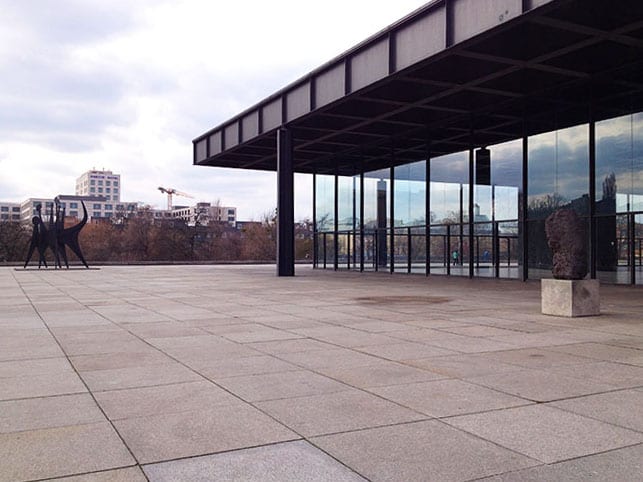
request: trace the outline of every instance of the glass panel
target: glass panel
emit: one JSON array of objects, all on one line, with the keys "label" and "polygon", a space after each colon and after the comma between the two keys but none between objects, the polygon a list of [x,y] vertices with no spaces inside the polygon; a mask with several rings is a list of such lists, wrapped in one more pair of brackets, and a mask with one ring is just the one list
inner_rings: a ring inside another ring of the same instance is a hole
[{"label": "glass panel", "polygon": [[447,266],[450,262],[450,252],[447,245],[447,226],[443,225],[432,225],[430,229],[430,272],[437,274],[447,274]]},{"label": "glass panel", "polygon": [[643,209],[643,133],[643,112],[596,123],[596,215],[638,211]]},{"label": "glass panel", "polygon": [[411,229],[411,270],[415,273],[426,273],[426,227],[415,227]]},{"label": "glass panel", "polygon": [[318,232],[334,230],[334,191],[335,187],[334,180],[334,176],[330,175],[316,175],[316,198],[315,202],[316,214],[316,231]]},{"label": "glass panel", "polygon": [[528,219],[533,222],[528,223],[529,249],[529,278],[551,277],[552,255],[547,243],[544,227],[544,220],[558,208],[566,207],[573,209],[581,216],[588,216],[589,149],[588,140],[588,127],[587,124],[534,136],[529,139],[529,158],[528,183],[529,187],[528,210]]},{"label": "glass panel", "polygon": [[389,214],[390,212],[390,169],[383,169],[381,170],[369,172],[364,174],[364,224],[365,232],[375,237],[373,249],[375,250],[373,255],[379,268],[385,268],[388,264],[388,253],[387,246],[388,242],[387,229],[390,224]]},{"label": "glass panel", "polygon": [[346,177],[340,176],[338,179],[338,229],[341,231],[348,230],[352,230],[356,228],[354,178],[352,177]]},{"label": "glass panel", "polygon": [[395,228],[394,253],[395,271],[400,272],[408,272],[408,258],[409,252],[408,247],[409,237],[408,228]]},{"label": "glass panel", "polygon": [[[469,192],[468,181],[469,151],[438,157],[431,159],[431,171],[430,194],[431,211],[430,216],[431,224],[444,225],[451,224],[450,236],[446,237],[446,230],[443,234],[438,234],[437,244],[431,240],[432,273],[434,256],[433,251],[435,246],[442,256],[446,255],[450,263],[450,274],[468,276],[468,239],[465,239],[466,233],[460,226],[468,221],[468,206]],[[443,269],[438,267],[436,273]],[[431,229],[432,236],[435,230]]]},{"label": "glass panel", "polygon": [[421,161],[413,163],[395,167],[394,175],[395,175],[394,189],[395,203],[394,201],[395,217],[394,224],[396,227],[401,226],[416,226],[425,224],[426,180],[426,161]]}]

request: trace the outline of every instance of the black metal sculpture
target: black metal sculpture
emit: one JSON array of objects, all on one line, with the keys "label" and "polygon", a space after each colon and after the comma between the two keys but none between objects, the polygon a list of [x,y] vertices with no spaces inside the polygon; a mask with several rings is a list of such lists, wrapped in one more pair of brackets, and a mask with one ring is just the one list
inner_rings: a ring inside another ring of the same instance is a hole
[{"label": "black metal sculpture", "polygon": [[32,218],[33,229],[32,236],[26,260],[24,265],[25,269],[30,261],[34,251],[38,249],[39,259],[39,269],[43,263],[46,268],[48,267],[45,257],[47,247],[54,253],[54,268],[62,268],[61,257],[68,269],[69,267],[66,249],[68,247],[76,255],[86,268],[90,268],[83,256],[78,240],[79,233],[86,224],[88,219],[87,208],[81,199],[81,204],[83,208],[83,219],[77,224],[68,228],[64,228],[65,208],[61,208],[60,202],[57,197],[54,201],[56,214],[52,205],[47,225],[42,219],[41,204],[36,205],[37,215]]}]

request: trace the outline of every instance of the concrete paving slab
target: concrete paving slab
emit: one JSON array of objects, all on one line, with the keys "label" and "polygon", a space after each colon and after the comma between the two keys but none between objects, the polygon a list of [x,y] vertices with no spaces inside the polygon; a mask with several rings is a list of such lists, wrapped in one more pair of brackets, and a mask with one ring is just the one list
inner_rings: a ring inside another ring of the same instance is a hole
[{"label": "concrete paving slab", "polygon": [[202,380],[200,376],[187,368],[177,363],[165,363],[167,364],[149,365],[138,367],[131,367],[88,371],[80,372],[81,377],[92,391],[101,391],[159,385]]},{"label": "concrete paving slab", "polygon": [[60,478],[55,480],[66,482],[147,482],[147,479],[139,467],[127,467],[129,468],[120,469],[89,473],[81,475]]},{"label": "concrete paving slab", "polygon": [[0,401],[0,433],[8,433],[58,427],[93,423],[106,421],[105,417],[89,394],[79,394],[77,395],[69,395],[8,401]]},{"label": "concrete paving slab", "polygon": [[402,482],[421,481],[438,481],[442,482],[470,480],[511,470],[533,466],[539,462],[447,426],[437,421],[424,421],[312,438],[312,442],[371,481],[398,481]]},{"label": "concrete paving slab", "polygon": [[560,410],[551,406],[533,405],[483,414],[467,415],[446,419],[448,424],[545,463],[552,463],[633,445],[643,442],[643,434]]},{"label": "concrete paving slab", "polygon": [[624,363],[634,365],[643,366],[643,351],[635,349],[599,343],[582,343],[570,345],[560,346],[554,346],[547,349],[554,351],[561,352],[586,357],[597,360]]},{"label": "concrete paving slab", "polygon": [[259,402],[255,405],[298,433],[308,437],[318,435],[421,420],[428,418],[418,413],[377,397],[358,390],[352,390],[335,393],[263,402]]},{"label": "concrete paving slab", "polygon": [[345,327],[328,325],[320,327],[293,329],[292,331],[301,335],[321,341],[347,348],[383,344],[389,343],[393,341],[390,337],[386,335],[366,332]]},{"label": "concrete paving slab", "polygon": [[0,362],[0,378],[23,377],[27,377],[39,375],[52,374],[63,372],[73,372],[73,368],[69,363],[66,358],[59,357],[57,358],[31,359]]},{"label": "concrete paving slab", "polygon": [[420,343],[408,342],[394,342],[388,344],[359,347],[358,351],[380,357],[388,360],[399,361],[418,359],[431,357],[442,356],[457,354],[457,352]]},{"label": "concrete paving slab", "polygon": [[243,376],[219,379],[217,383],[244,400],[250,402],[298,397],[349,390],[349,386],[313,372],[298,370],[300,371],[291,371],[249,376]]},{"label": "concrete paving slab", "polygon": [[364,479],[320,450],[304,441],[296,441],[234,451],[225,453],[156,464],[146,465],[143,469],[151,482],[165,482],[180,480],[188,480],[196,482],[217,481],[276,482],[351,482],[366,481]]},{"label": "concrete paving slab", "polygon": [[53,338],[38,344],[26,343],[22,342],[13,344],[8,346],[3,346],[0,350],[0,362],[5,361],[61,357],[65,355]]},{"label": "concrete paving slab", "polygon": [[465,355],[456,355],[433,357],[425,359],[406,360],[405,364],[428,370],[448,378],[469,378],[520,370],[521,368],[517,366],[499,362],[486,358],[484,354],[479,354]]},{"label": "concrete paving slab", "polygon": [[198,346],[191,348],[185,347],[173,348],[175,347],[162,348],[161,351],[169,356],[194,369],[200,369],[209,367],[218,360],[223,360],[248,357],[262,355],[262,353],[247,346],[230,342],[224,343],[213,343],[207,346]]},{"label": "concrete paving slab", "polygon": [[512,344],[484,338],[466,336],[443,332],[436,329],[419,329],[407,331],[398,331],[388,334],[401,340],[419,342],[454,352],[463,353],[477,353],[506,350],[516,347]]},{"label": "concrete paving slab", "polygon": [[193,327],[176,321],[170,322],[133,323],[125,323],[121,324],[122,328],[144,339],[151,338],[188,336],[203,335],[208,333],[197,327]]},{"label": "concrete paving slab", "polygon": [[590,480],[599,480],[603,482],[619,482],[640,480],[643,469],[643,444],[611,451],[601,454],[583,457],[569,461],[512,472],[488,478],[480,479],[481,482],[513,482],[517,481],[526,482],[558,481],[573,482],[586,482]]},{"label": "concrete paving slab", "polygon": [[304,338],[304,336],[291,332],[258,325],[258,327],[252,330],[245,332],[230,333],[222,334],[221,336],[226,339],[238,343],[249,343],[266,341],[287,340],[291,339]]},{"label": "concrete paving slab", "polygon": [[470,382],[530,400],[540,402],[550,401],[574,397],[614,390],[614,385],[560,375],[544,370],[521,369],[521,370],[466,379]]},{"label": "concrete paving slab", "polygon": [[88,392],[86,388],[75,372],[71,371],[66,371],[39,375],[20,377],[4,378],[0,380],[0,400],[8,400],[26,398],[44,397],[56,395],[73,394]]},{"label": "concrete paving slab", "polygon": [[163,414],[175,413],[200,410],[233,403],[238,403],[238,399],[224,390],[207,381],[191,382],[167,385],[110,391],[98,392],[94,394],[98,403],[111,420],[117,420]]},{"label": "concrete paving slab", "polygon": [[174,362],[171,358],[163,353],[148,346],[145,350],[130,352],[117,352],[89,355],[72,356],[70,359],[76,370],[84,372],[96,370],[115,369],[133,367],[139,367],[153,365],[161,365]]},{"label": "concrete paving slab", "polygon": [[6,461],[0,465],[0,481],[13,482],[70,475],[134,465],[135,461],[110,424],[106,422],[5,434],[0,434],[0,460]]},{"label": "concrete paving slab", "polygon": [[604,383],[616,388],[633,388],[643,386],[643,366],[636,366],[619,363],[603,362],[591,362],[580,365],[562,366],[551,368],[548,372],[560,375],[567,376],[584,380],[591,380],[600,383]]},{"label": "concrete paving slab", "polygon": [[199,368],[199,373],[212,380],[216,380],[224,378],[242,376],[257,375],[280,372],[300,370],[298,366],[288,363],[273,356],[267,355],[259,355],[261,356],[237,357],[233,358],[216,360],[207,366],[203,366]]},{"label": "concrete paving slab", "polygon": [[382,397],[432,417],[444,417],[469,413],[474,413],[524,405],[532,402],[459,380],[441,380],[385,387],[371,388],[370,391]]},{"label": "concrete paving slab", "polygon": [[555,407],[633,430],[643,432],[643,390],[623,390],[613,392],[582,397],[556,402],[549,404]]},{"label": "concrete paving slab", "polygon": [[304,339],[299,339],[265,342],[260,342],[248,344],[248,346],[260,352],[276,355],[284,353],[311,352],[315,350],[334,349],[336,347],[327,343],[306,338]]},{"label": "concrete paving slab", "polygon": [[317,350],[310,352],[283,353],[276,356],[280,358],[292,363],[308,369],[335,368],[340,368],[366,366],[380,363],[381,359],[377,357],[365,354],[345,348],[336,348],[332,349]]},{"label": "concrete paving slab", "polygon": [[583,364],[592,362],[585,357],[581,357],[559,352],[554,352],[538,348],[524,348],[520,349],[496,352],[481,355],[484,359],[495,360],[503,363],[515,365],[520,367],[538,369],[545,369],[562,366]]},{"label": "concrete paving slab", "polygon": [[114,422],[117,430],[140,463],[149,463],[208,454],[298,439],[298,435],[254,408],[242,402],[236,404],[219,406],[213,409],[159,415],[121,420]]},{"label": "concrete paving slab", "polygon": [[394,385],[401,385],[439,379],[444,377],[432,372],[397,363],[383,360],[379,363],[362,367],[318,369],[320,372],[330,377],[357,388],[382,387]]}]

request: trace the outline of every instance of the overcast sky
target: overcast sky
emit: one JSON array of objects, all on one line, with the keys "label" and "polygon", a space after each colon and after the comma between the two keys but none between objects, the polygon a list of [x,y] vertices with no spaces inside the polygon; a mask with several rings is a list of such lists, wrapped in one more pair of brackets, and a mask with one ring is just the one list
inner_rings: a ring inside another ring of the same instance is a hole
[{"label": "overcast sky", "polygon": [[[86,170],[103,168],[122,175],[122,200],[143,202],[164,209],[166,200],[156,187],[170,187],[192,194],[196,200],[177,197],[174,204],[220,200],[223,205],[237,206],[239,219],[257,219],[276,206],[275,174],[192,166],[192,139],[257,102],[426,3],[422,0],[327,0],[320,2],[301,0],[209,0],[0,0],[0,200],[19,202],[29,197],[50,197],[74,192],[75,179]],[[296,219],[312,215],[311,177],[296,176]]]}]

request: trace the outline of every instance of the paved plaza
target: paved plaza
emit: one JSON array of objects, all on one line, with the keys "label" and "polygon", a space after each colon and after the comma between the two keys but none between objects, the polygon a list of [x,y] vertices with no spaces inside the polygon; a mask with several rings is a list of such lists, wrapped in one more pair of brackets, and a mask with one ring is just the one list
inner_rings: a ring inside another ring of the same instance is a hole
[{"label": "paved plaza", "polygon": [[0,269],[0,482],[57,478],[76,481],[246,481],[431,481],[642,480],[643,459],[643,289],[603,285],[601,317],[571,319],[541,316],[539,284],[499,280],[326,272],[298,266],[296,278],[276,278],[274,266],[132,266],[70,271]]}]

